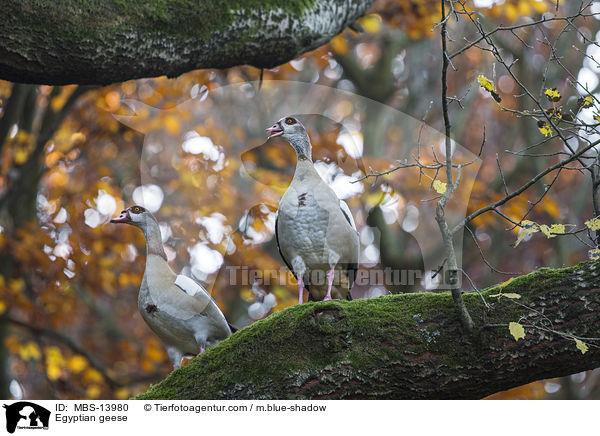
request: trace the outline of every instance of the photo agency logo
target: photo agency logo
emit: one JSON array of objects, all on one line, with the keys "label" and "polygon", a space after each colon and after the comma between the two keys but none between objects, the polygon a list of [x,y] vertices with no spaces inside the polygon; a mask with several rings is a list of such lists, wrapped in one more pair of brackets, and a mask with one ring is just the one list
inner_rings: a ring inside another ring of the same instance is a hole
[{"label": "photo agency logo", "polygon": [[[122,100],[122,111],[114,116],[122,123],[145,135],[140,165],[141,185],[131,188],[132,203],[140,204],[157,214],[168,261],[177,263],[183,252],[185,261],[178,264],[181,272],[202,282],[210,293],[217,280],[244,288],[268,281],[294,288],[295,280],[288,271],[294,268],[302,270],[296,259],[280,259],[282,235],[276,236],[276,223],[281,214],[281,200],[285,195],[295,201],[297,208],[288,208],[287,214],[301,213],[315,203],[313,218],[327,222],[324,229],[304,228],[307,237],[324,241],[318,248],[324,266],[308,279],[320,283],[326,281],[331,263],[346,264],[361,297],[383,295],[389,288],[402,292],[419,289],[436,289],[460,286],[461,277],[448,279],[444,240],[436,219],[436,205],[446,189],[444,164],[446,158],[445,135],[419,120],[388,106],[345,90],[307,83],[282,81],[235,83],[212,90],[197,84],[184,102],[168,109],[158,109],[136,100]],[[297,126],[284,123],[290,116],[306,129],[310,144],[303,154],[311,154],[313,168],[346,206],[339,204],[358,234],[358,269],[353,271],[354,257],[344,257],[345,248],[337,231],[346,223],[327,218],[329,206],[316,196],[307,195],[300,184],[290,193],[292,179],[295,174],[299,148],[272,126],[278,123],[285,129]],[[460,180],[445,207],[445,218],[451,230],[458,272],[462,264],[463,227],[458,224],[465,218],[471,191],[481,164],[480,158],[452,140],[452,162]],[[267,269],[262,262],[274,258],[268,265],[286,265],[280,269]],[[340,278],[337,269],[334,284],[348,279]],[[289,236],[294,229],[288,228],[284,231]]]},{"label": "photo agency logo", "polygon": [[37,404],[30,402],[21,401],[8,405],[4,404],[6,419],[6,430],[10,433],[14,433],[16,429],[22,429],[31,430],[42,429],[47,430],[49,426],[49,421],[51,412],[45,408]]}]

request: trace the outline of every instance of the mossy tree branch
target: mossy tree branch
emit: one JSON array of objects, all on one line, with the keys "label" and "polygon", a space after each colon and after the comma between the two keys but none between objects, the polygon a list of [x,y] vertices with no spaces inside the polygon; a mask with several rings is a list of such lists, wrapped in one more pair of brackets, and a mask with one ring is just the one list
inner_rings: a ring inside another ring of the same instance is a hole
[{"label": "mossy tree branch", "polygon": [[[477,326],[473,335],[463,335],[450,293],[414,293],[352,301],[308,303],[291,307],[239,331],[138,397],[142,399],[212,399],[327,398],[474,399],[539,379],[562,376],[600,366],[600,342],[588,338],[600,338],[600,263],[586,262],[570,268],[560,269],[541,269],[531,274],[517,278],[502,288],[498,286],[482,292],[491,308],[486,308],[480,296],[473,293],[466,294],[464,300]],[[508,323],[514,321],[526,325],[526,337],[518,342],[509,334]],[[576,348],[574,340],[565,335],[587,338],[590,349],[584,355]],[[521,294],[518,300],[494,296],[501,292]]]},{"label": "mossy tree branch", "polygon": [[58,2],[34,0],[6,2],[0,22],[0,78],[16,82],[61,85],[71,83],[100,85],[143,77],[174,76],[198,68],[223,68],[246,64],[262,68],[270,68],[286,62],[325,43],[362,15],[374,0],[117,0],[65,0]]}]

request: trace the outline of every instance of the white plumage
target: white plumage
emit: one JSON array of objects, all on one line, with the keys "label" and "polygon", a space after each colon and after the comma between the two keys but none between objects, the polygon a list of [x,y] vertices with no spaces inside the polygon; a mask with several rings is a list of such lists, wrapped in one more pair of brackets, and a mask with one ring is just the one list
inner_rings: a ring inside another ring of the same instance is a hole
[{"label": "white plumage", "polygon": [[312,163],[310,142],[304,126],[295,118],[286,117],[267,130],[272,136],[282,136],[290,142],[297,154],[298,160],[294,176],[288,189],[280,200],[276,223],[276,237],[281,256],[298,280],[299,296],[300,304],[304,287],[311,293],[309,299],[317,300],[325,300],[333,298],[351,298],[349,293],[358,264],[359,248],[359,238],[351,212],[346,203],[339,199],[335,193],[320,176]]},{"label": "white plumage", "polygon": [[168,265],[162,244],[160,229],[154,217],[140,206],[132,206],[110,222],[131,224],[141,228],[146,237],[147,249],[146,266],[138,299],[138,307],[143,318],[148,325],[164,343],[168,354],[175,368],[178,368],[184,355],[196,355],[203,352],[205,348],[212,346],[231,335],[231,330],[225,318],[215,302],[202,286],[190,278],[182,275],[176,275]]}]

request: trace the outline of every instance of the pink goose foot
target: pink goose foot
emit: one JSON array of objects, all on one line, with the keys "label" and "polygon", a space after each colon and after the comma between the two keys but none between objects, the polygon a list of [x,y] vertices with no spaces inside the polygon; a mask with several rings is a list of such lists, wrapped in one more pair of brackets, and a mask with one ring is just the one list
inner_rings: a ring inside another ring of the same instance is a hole
[{"label": "pink goose foot", "polygon": [[328,290],[327,294],[323,300],[324,301],[328,301],[333,300],[331,296],[332,284],[333,284],[334,276],[334,267],[336,266],[332,266],[330,271],[327,274],[328,286]]},{"label": "pink goose foot", "polygon": [[302,304],[303,302],[303,295],[304,285],[302,276],[299,276],[298,281],[298,288],[299,300],[299,304]]}]

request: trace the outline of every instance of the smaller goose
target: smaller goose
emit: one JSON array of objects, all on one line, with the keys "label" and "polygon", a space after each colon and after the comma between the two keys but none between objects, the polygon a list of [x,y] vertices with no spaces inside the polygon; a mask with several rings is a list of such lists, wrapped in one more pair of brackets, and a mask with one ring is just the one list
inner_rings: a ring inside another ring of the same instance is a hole
[{"label": "smaller goose", "polygon": [[[309,290],[309,300],[318,301],[344,298],[351,300],[350,290],[357,270],[360,245],[358,233],[350,210],[346,203],[338,198],[336,194],[319,175],[312,162],[310,139],[303,125],[295,117],[285,117],[266,130],[270,138],[281,136],[291,144],[297,155],[297,164],[293,179],[280,201],[275,226],[276,239],[281,257],[298,281],[299,303],[303,303],[303,289]],[[333,288],[333,282],[336,276],[339,280]]]},{"label": "smaller goose", "polygon": [[110,223],[123,223],[135,226],[142,230],[146,239],[147,254],[145,270],[138,298],[138,307],[143,319],[163,342],[175,369],[179,369],[183,355],[197,355],[203,353],[206,348],[216,344],[231,335],[231,329],[224,316],[215,302],[202,286],[187,276],[175,274],[168,264],[162,241],[159,225],[154,216],[143,207],[135,205],[123,210],[118,218],[111,219]]}]

